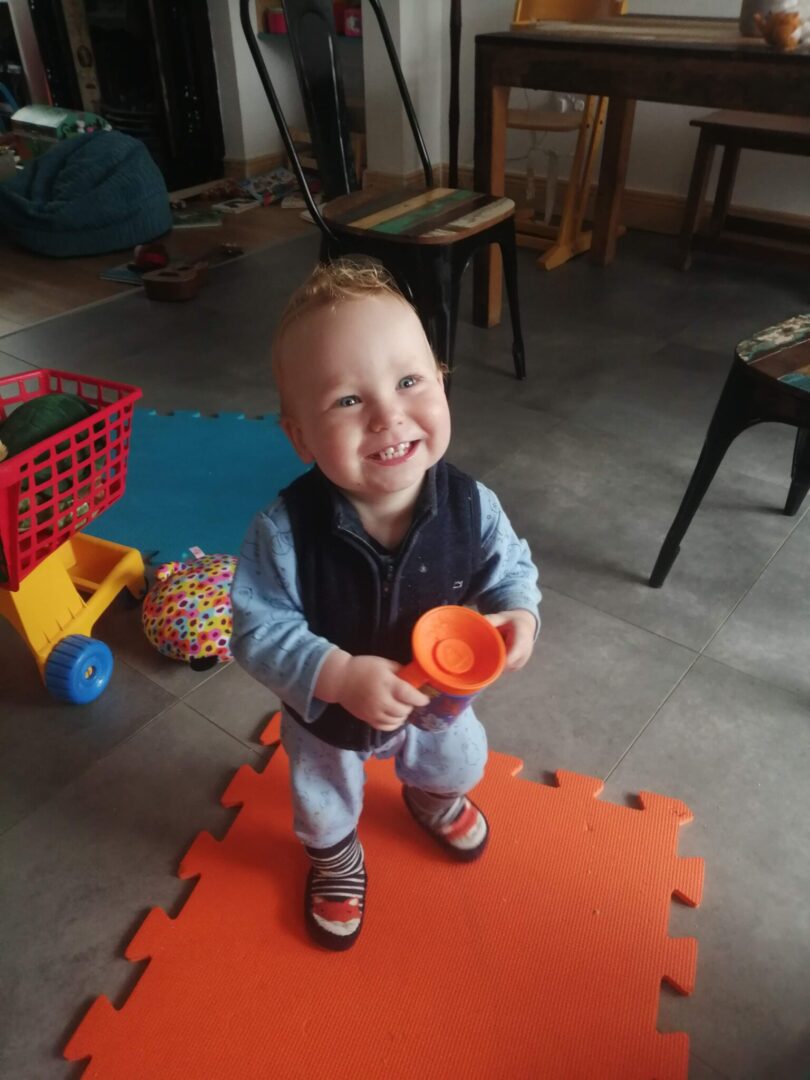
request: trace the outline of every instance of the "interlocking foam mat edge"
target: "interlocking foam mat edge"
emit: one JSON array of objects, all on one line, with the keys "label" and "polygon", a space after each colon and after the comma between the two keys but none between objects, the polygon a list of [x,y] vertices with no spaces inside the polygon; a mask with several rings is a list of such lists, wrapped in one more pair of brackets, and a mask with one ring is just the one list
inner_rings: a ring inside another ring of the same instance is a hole
[{"label": "interlocking foam mat edge", "polygon": [[[261,773],[242,765],[221,799],[225,806],[241,808],[222,841],[201,833],[179,865],[180,878],[200,877],[176,919],[153,908],[125,952],[129,960],[150,962],[120,1011],[103,996],[95,1001],[64,1050],[70,1061],[91,1057],[83,1077],[110,1080],[240,1080],[264,1077],[291,1078],[438,1080],[453,1075],[470,1079],[685,1080],[688,1068],[688,1035],[656,1030],[661,979],[688,995],[694,986],[697,948],[694,939],[667,935],[671,897],[696,906],[702,896],[703,860],[676,855],[678,831],[692,816],[679,800],[643,792],[637,809],[597,799],[603,785],[596,778],[560,771],[556,787],[522,780],[519,760],[493,752],[475,797],[488,814],[493,834],[486,855],[474,865],[454,864],[406,814],[391,761],[370,761],[361,830],[369,871],[368,913],[359,941],[347,954],[317,950],[305,935],[302,906],[306,859],[291,830],[287,762],[277,749]],[[262,741],[278,737],[275,718]]]}]

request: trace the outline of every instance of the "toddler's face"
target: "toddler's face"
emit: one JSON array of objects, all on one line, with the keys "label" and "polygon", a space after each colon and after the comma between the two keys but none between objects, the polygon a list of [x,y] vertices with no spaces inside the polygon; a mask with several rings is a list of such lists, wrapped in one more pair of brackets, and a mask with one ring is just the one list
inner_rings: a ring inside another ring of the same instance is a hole
[{"label": "toddler's face", "polygon": [[450,417],[442,380],[418,317],[408,305],[392,296],[378,295],[343,302],[333,309],[325,307],[291,326],[283,342],[284,428],[304,462],[315,461],[326,476],[349,496],[370,501],[396,493],[418,492],[427,469],[444,455],[450,439]]}]

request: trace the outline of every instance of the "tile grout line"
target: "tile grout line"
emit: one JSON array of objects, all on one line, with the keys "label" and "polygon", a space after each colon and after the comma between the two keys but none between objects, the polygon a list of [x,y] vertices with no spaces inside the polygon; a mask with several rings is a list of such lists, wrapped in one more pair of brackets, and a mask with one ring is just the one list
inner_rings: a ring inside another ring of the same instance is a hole
[{"label": "tile grout line", "polygon": [[0,832],[0,842],[16,828],[24,823],[28,818],[71,789],[108,758],[126,745],[144,731],[149,728],[167,712],[180,703],[181,699],[175,698],[137,728],[98,757],[77,775],[73,777],[61,787],[19,819]]},{"label": "tile grout line", "polygon": [[610,778],[657,717],[666,704],[675,693],[700,659],[702,654],[696,654],[689,665],[666,694],[655,709],[647,722],[643,724],[626,748],[602,778],[605,784]]},{"label": "tile grout line", "polygon": [[[211,725],[237,743],[242,749],[246,749],[261,761],[265,760],[262,753],[249,745],[201,712],[182,697],[175,698],[136,729],[96,759],[84,770],[42,802],[0,832],[0,841],[30,816],[67,791],[108,758],[152,726],[157,721],[178,704],[182,704]],[[119,662],[136,671],[124,660],[117,658]],[[187,696],[200,687],[196,687],[187,692]],[[165,687],[159,687],[165,691]]]},{"label": "tile grout line", "polygon": [[[729,620],[758,583],[772,562],[792,537],[808,513],[809,508],[798,519],[791,530],[770,556],[755,579],[734,605],[720,624],[696,654],[693,661],[658,705],[649,719],[641,728],[603,778],[605,782],[609,779],[660,713],[668,701],[701,658],[709,660],[739,674],[741,670],[725,662],[708,656],[706,651]],[[803,700],[800,696],[783,687],[749,673],[742,673],[763,685],[774,688]],[[671,640],[663,635],[659,635],[665,640]]]},{"label": "tile grout line", "polygon": [[184,699],[180,699],[181,702],[203,719],[236,742],[244,749],[248,750],[261,761],[265,760],[262,751],[270,748],[259,743],[260,748],[256,749],[218,723],[212,718],[203,713],[196,707]]},{"label": "tile grout line", "polygon": [[710,1062],[690,1049],[690,1058],[693,1058],[711,1070],[717,1076],[718,1080],[731,1080],[731,1078],[728,1074],[717,1068]]},{"label": "tile grout line", "polygon": [[700,651],[702,656],[720,632],[739,607],[748,597],[762,578],[773,561],[791,539],[810,511],[809,506],[799,517],[782,541],[767,560],[756,578],[734,606],[725,618],[707,641]]}]

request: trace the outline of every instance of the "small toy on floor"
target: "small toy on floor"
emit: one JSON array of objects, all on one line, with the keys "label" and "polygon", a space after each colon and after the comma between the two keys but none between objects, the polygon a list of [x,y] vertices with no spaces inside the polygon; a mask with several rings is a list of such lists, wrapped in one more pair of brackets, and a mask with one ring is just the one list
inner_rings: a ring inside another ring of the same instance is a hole
[{"label": "small toy on floor", "polygon": [[147,638],[163,655],[188,663],[194,671],[206,671],[218,663],[231,661],[230,643],[232,628],[232,615],[230,591],[237,560],[233,555],[202,555],[190,562],[168,562],[157,568],[155,582],[145,597],[142,612],[142,625]]},{"label": "small toy on floor", "polygon": [[156,242],[135,246],[131,267],[143,273],[164,268],[168,265],[170,259],[168,251],[164,244]]}]

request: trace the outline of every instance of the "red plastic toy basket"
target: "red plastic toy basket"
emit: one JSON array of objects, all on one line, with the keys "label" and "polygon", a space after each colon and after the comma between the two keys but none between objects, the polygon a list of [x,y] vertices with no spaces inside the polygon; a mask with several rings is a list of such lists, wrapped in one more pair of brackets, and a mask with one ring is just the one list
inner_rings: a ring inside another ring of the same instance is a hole
[{"label": "red plastic toy basket", "polygon": [[92,415],[0,463],[0,588],[16,591],[24,577],[71,536],[120,498],[125,488],[134,403],[142,396],[140,389],[115,382],[51,369],[39,369],[0,378],[0,419],[5,419],[16,405],[51,392],[74,393],[97,408]]}]

